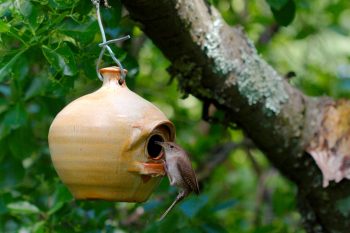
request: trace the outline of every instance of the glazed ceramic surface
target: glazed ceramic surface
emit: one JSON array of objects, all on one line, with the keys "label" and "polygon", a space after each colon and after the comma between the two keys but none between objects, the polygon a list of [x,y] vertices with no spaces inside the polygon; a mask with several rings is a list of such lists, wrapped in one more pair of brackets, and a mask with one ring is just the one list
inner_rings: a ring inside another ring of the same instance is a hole
[{"label": "glazed ceramic surface", "polygon": [[120,69],[113,67],[108,67],[100,70],[104,80],[102,87],[97,91],[79,98],[67,105],[55,118],[50,128],[49,135],[49,147],[54,166],[60,178],[68,187],[76,199],[101,199],[115,201],[142,202],[146,200],[165,173],[162,161],[162,151],[154,145],[154,141],[173,141],[175,137],[175,129],[173,125],[157,107],[128,89],[125,83],[119,85]]}]

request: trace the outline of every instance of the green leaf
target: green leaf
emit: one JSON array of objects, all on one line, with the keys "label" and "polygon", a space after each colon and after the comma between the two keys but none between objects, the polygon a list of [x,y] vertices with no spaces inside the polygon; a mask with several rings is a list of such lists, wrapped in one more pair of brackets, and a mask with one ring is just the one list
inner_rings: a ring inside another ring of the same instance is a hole
[{"label": "green leaf", "polygon": [[33,7],[33,6],[30,1],[26,0],[16,0],[15,3],[16,6],[19,11],[24,17],[28,17],[32,13]]},{"label": "green leaf", "polygon": [[12,67],[15,63],[22,55],[26,50],[27,49],[23,49],[14,56],[4,65],[2,67],[0,70],[0,82],[1,82],[5,79],[6,75],[8,75],[11,70]]},{"label": "green leaf", "polygon": [[294,1],[292,0],[288,0],[288,2],[281,8],[277,10],[278,9],[271,8],[273,14],[275,19],[280,25],[285,26],[289,25],[293,20],[295,16],[296,11],[296,7]]},{"label": "green leaf", "polygon": [[21,56],[12,67],[12,71],[11,73],[13,78],[19,81],[18,84],[20,84],[20,87],[19,87],[22,91],[22,87],[28,80],[28,75],[30,67],[29,64],[29,59],[25,56]]},{"label": "green leaf", "polygon": [[68,36],[73,38],[79,43],[85,44],[89,43],[93,41],[95,36],[98,31],[98,25],[96,21],[91,19],[88,22],[80,23],[70,19],[71,20],[66,20],[59,28],[59,32],[60,32]]},{"label": "green leaf", "polygon": [[45,231],[45,221],[38,221],[40,222],[36,222],[33,227],[32,230],[33,233],[44,233]]},{"label": "green leaf", "polygon": [[[49,5],[52,9],[56,10],[57,9],[63,10],[64,9],[69,9],[73,8],[76,3],[76,1],[74,0],[49,0]],[[90,1],[89,4],[91,4]]]},{"label": "green leaf", "polygon": [[180,208],[186,216],[190,217],[191,218],[195,216],[206,204],[208,201],[208,196],[204,195],[202,195],[198,197],[193,197],[189,198],[183,202],[180,206]]},{"label": "green leaf", "polygon": [[213,224],[215,223],[205,223],[207,224],[203,224],[202,227],[204,231],[204,232],[209,233],[224,233],[229,232],[223,228],[219,223]]},{"label": "green leaf", "polygon": [[341,97],[346,98],[346,97],[348,98],[350,94],[350,79],[346,76],[342,78],[339,78],[335,80],[334,89],[333,93],[338,96]]},{"label": "green leaf", "polygon": [[344,215],[342,216],[350,217],[350,196],[345,198],[344,198],[337,201],[336,204],[336,208]]},{"label": "green leaf", "polygon": [[229,199],[231,200],[226,200],[228,201],[218,203],[216,206],[214,206],[212,210],[215,211],[219,211],[229,208],[231,208],[237,205],[238,204],[238,200],[234,199]]},{"label": "green leaf", "polygon": [[105,30],[107,35],[111,36],[113,38],[118,37],[118,36],[120,32],[120,22],[122,13],[122,9],[121,2],[119,1],[110,1],[112,8],[102,8],[101,11],[102,18],[108,22],[109,23],[105,25]]},{"label": "green leaf", "polygon": [[7,147],[6,140],[0,140],[0,149],[1,147],[0,154],[0,163],[8,153]]},{"label": "green leaf", "polygon": [[0,17],[4,17],[6,15],[10,12],[10,8],[13,6],[13,2],[15,1],[9,1],[3,0],[1,1],[0,2]]},{"label": "green leaf", "polygon": [[203,232],[199,229],[197,228],[199,227],[190,226],[188,227],[181,228],[179,232],[184,233],[201,233]]},{"label": "green leaf", "polygon": [[40,212],[39,208],[32,204],[26,201],[18,201],[20,202],[11,203],[7,205],[8,210],[14,214],[21,214],[26,215],[35,214],[39,214]]},{"label": "green leaf", "polygon": [[43,53],[48,62],[58,71],[62,72],[64,75],[69,76],[73,76],[78,72],[77,68],[73,53],[70,48],[66,44],[62,44],[59,48],[54,50],[50,48],[47,46],[43,45],[42,48]]},{"label": "green leaf", "polygon": [[5,157],[5,158],[0,164],[0,187],[1,189],[10,188],[17,185],[18,184],[23,180],[24,174],[25,173],[22,165],[21,161],[16,161],[14,160],[10,157]]},{"label": "green leaf", "polygon": [[8,135],[11,131],[12,130],[16,129],[22,126],[26,123],[27,119],[27,114],[23,103],[17,103],[16,105],[9,109],[9,110],[5,115],[1,123],[0,128],[0,139],[1,139]]},{"label": "green leaf", "polygon": [[69,191],[64,185],[60,184],[58,186],[57,184],[56,190],[54,194],[54,204],[50,210],[48,211],[48,215],[52,215],[63,207],[65,203],[72,201],[74,199],[72,195]]},{"label": "green leaf", "polygon": [[42,8],[37,7],[37,6],[32,4],[31,1],[25,0],[16,0],[16,6],[19,12],[23,15],[24,19],[24,21],[28,23],[30,27],[33,34],[35,34],[34,32],[43,21],[45,17]]},{"label": "green leaf", "polygon": [[43,10],[41,8],[35,7],[31,13],[32,14],[28,17],[28,21],[33,31],[37,29],[44,20],[45,18],[45,14]]},{"label": "green leaf", "polygon": [[[7,110],[9,106],[8,105],[8,101],[4,98],[0,98],[0,114],[1,114]],[[1,91],[0,92],[2,95]]]},{"label": "green leaf", "polygon": [[284,6],[287,4],[288,0],[266,0],[268,4],[269,4],[272,9],[279,10]]},{"label": "green leaf", "polygon": [[18,159],[22,160],[27,157],[34,151],[36,144],[36,143],[33,137],[33,133],[31,131],[28,127],[23,127],[21,128],[16,130],[11,132],[11,133],[8,137],[9,142],[8,145],[12,155]]},{"label": "green leaf", "polygon": [[31,0],[32,2],[36,2],[42,5],[47,5],[48,4],[48,0]]},{"label": "green leaf", "polygon": [[28,89],[26,90],[24,99],[27,100],[28,100],[34,97],[43,93],[46,86],[48,82],[48,79],[40,77],[35,77],[37,78],[33,79]]},{"label": "green leaf", "polygon": [[[78,11],[82,16],[87,15],[91,12],[92,9],[95,9],[95,6],[92,4],[85,2],[87,1],[81,0],[77,2],[76,9],[80,9]],[[115,2],[119,2],[119,0],[115,1],[112,1],[112,5]]]},{"label": "green leaf", "polygon": [[8,212],[8,209],[7,209],[5,201],[3,197],[0,197],[0,215],[4,214],[4,213]]},{"label": "green leaf", "polygon": [[1,20],[0,21],[0,31],[1,33],[5,33],[9,31],[10,27],[10,25]]},{"label": "green leaf", "polygon": [[263,226],[260,226],[256,228],[253,232],[254,233],[263,233],[280,232],[282,231],[276,231],[276,227],[275,227],[272,225],[267,225]]}]

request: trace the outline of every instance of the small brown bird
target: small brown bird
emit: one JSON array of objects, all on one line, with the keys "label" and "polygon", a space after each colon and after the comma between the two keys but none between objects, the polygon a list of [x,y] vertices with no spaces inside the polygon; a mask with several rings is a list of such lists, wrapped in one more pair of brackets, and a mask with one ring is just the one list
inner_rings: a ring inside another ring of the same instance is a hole
[{"label": "small brown bird", "polygon": [[180,191],[175,200],[169,208],[163,214],[158,221],[163,220],[173,207],[184,198],[189,195],[193,190],[198,196],[199,192],[199,188],[196,176],[191,164],[188,154],[178,145],[172,142],[155,142],[159,145],[162,146],[165,154],[165,162],[164,164],[167,176],[168,176],[171,186],[177,186],[180,190]]}]

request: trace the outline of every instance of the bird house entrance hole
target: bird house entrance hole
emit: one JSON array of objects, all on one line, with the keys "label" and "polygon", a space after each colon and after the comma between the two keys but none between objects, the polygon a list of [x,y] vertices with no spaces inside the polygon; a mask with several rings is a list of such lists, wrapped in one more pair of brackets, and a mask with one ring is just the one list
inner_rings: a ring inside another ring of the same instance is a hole
[{"label": "bird house entrance hole", "polygon": [[147,145],[147,151],[150,157],[154,159],[160,158],[162,154],[162,147],[154,142],[164,142],[164,140],[162,136],[157,134],[153,134],[149,139]]}]

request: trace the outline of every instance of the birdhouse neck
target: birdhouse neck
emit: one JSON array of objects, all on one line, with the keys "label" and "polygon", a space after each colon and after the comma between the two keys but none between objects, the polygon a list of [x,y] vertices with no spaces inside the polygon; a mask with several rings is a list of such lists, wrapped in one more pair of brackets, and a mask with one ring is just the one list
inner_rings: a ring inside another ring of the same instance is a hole
[{"label": "birdhouse neck", "polygon": [[[109,67],[101,69],[100,68],[100,72],[103,78],[103,86],[114,85],[119,85],[119,81],[121,78],[121,72],[120,68],[116,67]],[[127,72],[126,70],[123,71]]]},{"label": "birdhouse neck", "polygon": [[103,77],[103,86],[110,85],[118,84],[118,83],[121,78],[120,74],[110,73],[106,73],[102,75]]}]

